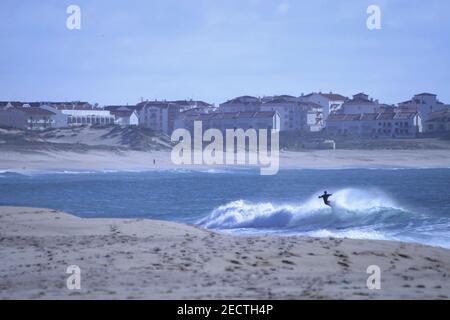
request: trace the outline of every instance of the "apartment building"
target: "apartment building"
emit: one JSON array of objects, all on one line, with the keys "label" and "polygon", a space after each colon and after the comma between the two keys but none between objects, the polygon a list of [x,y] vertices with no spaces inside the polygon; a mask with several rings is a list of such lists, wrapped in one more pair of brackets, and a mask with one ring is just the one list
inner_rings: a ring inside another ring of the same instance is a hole
[{"label": "apartment building", "polygon": [[203,130],[212,129],[217,129],[223,132],[227,129],[241,129],[245,130],[250,129],[263,129],[272,130],[270,129],[279,130],[280,128],[280,118],[277,112],[251,111],[253,112],[232,112],[220,113],[218,112],[206,114],[185,114],[179,117],[175,122],[175,129],[182,128],[193,131],[194,121],[202,121]]},{"label": "apartment building", "polygon": [[412,112],[385,112],[383,113],[344,114],[336,114],[330,115],[326,122],[326,130],[328,134],[338,136],[353,136],[375,138],[415,138],[422,130],[422,122],[419,114]]}]

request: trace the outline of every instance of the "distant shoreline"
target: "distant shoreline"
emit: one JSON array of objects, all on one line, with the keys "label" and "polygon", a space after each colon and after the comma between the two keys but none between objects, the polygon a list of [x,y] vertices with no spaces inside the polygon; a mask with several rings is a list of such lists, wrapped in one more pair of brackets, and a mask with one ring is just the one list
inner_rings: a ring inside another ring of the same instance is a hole
[{"label": "distant shoreline", "polygon": [[[375,240],[357,240],[329,238],[238,236],[211,232],[197,227],[171,222],[141,219],[85,219],[48,209],[9,207],[0,207],[0,255],[5,258],[0,266],[0,299],[449,299],[450,250],[416,244]],[[66,268],[70,265],[77,265],[81,270],[81,291],[73,291],[66,289]],[[368,290],[366,283],[368,276],[366,269],[371,265],[378,265],[381,269],[381,290]]]},{"label": "distant shoreline", "polygon": [[[85,152],[61,151],[48,151],[44,150],[27,152],[19,151],[0,151],[0,171],[7,171],[21,173],[40,172],[87,171],[142,171],[165,170],[197,170],[202,171],[210,169],[235,169],[258,168],[257,166],[195,165],[176,165],[171,162],[170,151],[127,151],[115,152],[100,150],[93,150]],[[285,151],[280,152],[280,170],[287,169],[416,169],[450,168],[450,150],[378,150],[374,151],[362,150],[322,150],[301,152]]]},{"label": "distant shoreline", "polygon": [[[171,160],[172,143],[169,136],[139,127],[93,127],[83,126],[56,129],[40,132],[32,132],[0,128],[0,171],[22,172],[27,173],[31,172],[94,171],[127,171],[132,170],[141,171],[164,170],[203,170],[230,168],[250,168],[250,166],[198,165],[189,165],[177,166]],[[450,168],[450,140],[430,139],[405,139],[389,140],[342,138],[336,140],[337,150],[311,150],[303,149],[292,151],[299,139],[309,141],[307,137],[294,137],[283,138],[280,145],[279,169],[345,169],[354,168],[375,169],[418,168]]]}]

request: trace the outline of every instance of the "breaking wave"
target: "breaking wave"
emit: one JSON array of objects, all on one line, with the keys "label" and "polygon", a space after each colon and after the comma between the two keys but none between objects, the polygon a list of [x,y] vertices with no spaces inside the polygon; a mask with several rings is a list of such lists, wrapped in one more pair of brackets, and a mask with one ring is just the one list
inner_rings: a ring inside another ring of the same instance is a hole
[{"label": "breaking wave", "polygon": [[214,209],[210,215],[199,221],[199,225],[207,228],[216,229],[259,228],[297,228],[305,230],[318,230],[331,227],[335,229],[371,225],[379,223],[396,223],[405,222],[411,218],[411,213],[403,209],[387,196],[377,190],[369,192],[357,189],[343,189],[334,193],[331,199],[334,208],[326,207],[316,194],[303,203],[297,204],[252,203],[241,200],[232,202]]}]

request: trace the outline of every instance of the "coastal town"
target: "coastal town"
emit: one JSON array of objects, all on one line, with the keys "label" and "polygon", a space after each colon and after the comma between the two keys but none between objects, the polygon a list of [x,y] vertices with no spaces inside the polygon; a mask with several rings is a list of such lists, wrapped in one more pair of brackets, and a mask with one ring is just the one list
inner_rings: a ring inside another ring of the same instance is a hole
[{"label": "coastal town", "polygon": [[364,93],[359,93],[349,97],[335,93],[314,92],[298,96],[284,95],[259,97],[251,96],[242,96],[234,98],[218,105],[198,100],[143,100],[133,105],[112,105],[102,106],[85,102],[29,102],[7,101],[0,102],[0,127],[20,129],[28,131],[40,131],[56,128],[80,126],[138,126],[169,135],[178,128],[193,129],[194,121],[202,121],[203,128],[215,128],[223,131],[227,129],[272,129],[284,132],[324,133],[330,136],[360,137],[374,139],[394,139],[417,138],[421,136],[445,135],[450,132],[450,105],[440,101],[435,93],[423,93],[414,95],[411,99],[392,105],[384,104]]}]

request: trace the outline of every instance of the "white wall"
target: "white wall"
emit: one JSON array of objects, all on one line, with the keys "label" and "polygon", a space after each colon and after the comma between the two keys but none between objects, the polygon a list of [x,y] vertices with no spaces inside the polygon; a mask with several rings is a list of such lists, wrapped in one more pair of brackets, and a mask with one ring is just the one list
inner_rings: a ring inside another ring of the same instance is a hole
[{"label": "white wall", "polygon": [[421,124],[420,115],[409,119],[390,119],[386,120],[352,121],[331,121],[327,123],[326,129],[329,134],[336,135],[341,135],[380,138],[415,138],[422,128]]},{"label": "white wall", "polygon": [[[115,118],[111,114],[109,110],[82,110],[64,109],[60,111],[69,117],[68,118],[68,126],[89,125],[107,125],[115,123]],[[69,120],[72,117],[72,121]]]},{"label": "white wall", "polygon": [[130,115],[129,120],[129,125],[133,126],[137,126],[139,123],[139,119],[137,113],[138,112],[134,112]]},{"label": "white wall", "polygon": [[423,127],[423,132],[428,131],[428,127],[426,124],[429,118],[430,113],[447,109],[450,106],[440,103],[439,102],[436,96],[432,95],[415,95],[410,102],[399,104],[399,110],[405,110],[419,113]]},{"label": "white wall", "polygon": [[343,106],[343,113],[346,114],[357,114],[372,113],[376,113],[379,111],[379,107],[377,104],[373,103],[368,103],[360,102],[362,103],[353,102],[351,103],[345,103]]},{"label": "white wall", "polygon": [[67,127],[68,125],[68,115],[63,113],[59,110],[50,106],[46,105],[42,105],[41,108],[49,111],[55,113],[55,115],[51,117],[54,122],[53,125],[53,127]]},{"label": "white wall", "polygon": [[299,107],[297,102],[274,103],[268,102],[260,106],[262,111],[272,111],[277,112],[280,118],[279,123],[280,121],[280,126],[279,131],[291,131],[300,130],[304,129],[302,118],[303,114],[302,113],[301,107]]},{"label": "white wall", "polygon": [[27,118],[25,114],[16,110],[12,108],[8,108],[10,109],[4,109],[0,110],[0,126],[7,127],[22,129],[27,129]]},{"label": "white wall", "polygon": [[323,119],[326,120],[331,113],[336,110],[341,108],[343,104],[346,101],[342,100],[331,100],[325,96],[321,94],[317,93],[313,93],[313,94],[307,96],[303,96],[299,97],[299,100],[303,102],[310,102],[315,103],[321,106],[322,108],[323,115]]}]

